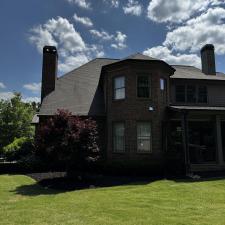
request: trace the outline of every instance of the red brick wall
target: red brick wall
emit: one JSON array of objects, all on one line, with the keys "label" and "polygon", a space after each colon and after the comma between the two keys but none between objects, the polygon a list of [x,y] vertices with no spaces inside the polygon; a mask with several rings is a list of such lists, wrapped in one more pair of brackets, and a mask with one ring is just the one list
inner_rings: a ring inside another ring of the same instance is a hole
[{"label": "red brick wall", "polygon": [[[167,80],[167,86],[169,89],[169,75],[171,72],[167,66],[159,62],[128,62],[130,61],[112,66],[107,68],[104,75],[106,96],[107,127],[107,160],[115,160],[136,161],[140,163],[146,161],[150,164],[162,164],[163,160],[162,143],[162,122],[164,118],[165,108],[167,106],[169,99],[164,99],[160,89],[160,78],[163,78]],[[137,153],[137,140],[136,127],[137,121],[151,121],[152,127],[152,153]],[[112,144],[112,123],[115,121],[125,121],[125,153],[113,153]],[[148,99],[141,99],[137,98],[137,74],[149,74],[151,82],[151,97]],[[118,76],[119,75],[125,75],[126,97],[124,100],[113,100],[113,77]],[[149,106],[154,106],[154,111],[149,111]],[[170,93],[168,89],[166,93]]]}]

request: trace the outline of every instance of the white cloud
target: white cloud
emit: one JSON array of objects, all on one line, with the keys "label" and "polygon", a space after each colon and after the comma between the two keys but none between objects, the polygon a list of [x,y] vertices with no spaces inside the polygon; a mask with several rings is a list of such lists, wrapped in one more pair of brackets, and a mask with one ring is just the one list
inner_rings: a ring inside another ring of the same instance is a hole
[{"label": "white cloud", "polygon": [[88,57],[85,55],[79,55],[79,54],[75,56],[68,56],[65,60],[64,62],[59,64],[59,70],[64,71],[69,71],[75,68],[80,66],[85,63],[89,61]]},{"label": "white cloud", "polygon": [[22,101],[27,103],[32,102],[36,102],[37,103],[41,102],[40,98],[38,97],[24,97],[23,96]]},{"label": "white cloud", "polygon": [[198,51],[205,44],[210,43],[215,45],[215,49],[217,54],[225,54],[225,9],[217,7],[217,8],[210,9],[206,12],[195,18],[191,19],[181,26],[167,33],[166,38],[163,45],[173,49],[177,51],[187,51],[194,52]]},{"label": "white cloud", "polygon": [[31,29],[31,32],[34,34],[29,37],[29,40],[36,45],[39,52],[41,53],[44,45],[49,45],[56,46],[56,48],[58,44],[57,43],[54,39],[51,33],[46,29],[41,26],[38,26]]},{"label": "white cloud", "polygon": [[125,44],[127,37],[127,35],[122,33],[123,32],[117,31],[116,34],[115,39],[116,43],[111,44],[111,47],[116,49],[121,50],[127,47],[126,42]]},{"label": "white cloud", "polygon": [[160,59],[165,61],[169,64],[174,65],[188,65],[195,66],[199,68],[200,68],[201,64],[201,61],[198,55],[194,54],[173,54],[173,52],[166,47],[164,46],[159,46],[151,48],[145,50],[143,53],[144,54],[151,57]]},{"label": "white cloud", "polygon": [[207,7],[211,4],[217,5],[225,2],[223,1],[225,0],[187,0],[183,1],[177,0],[153,0],[149,2],[148,11],[148,18],[154,21],[159,22],[169,22],[178,23],[184,21],[188,19],[196,13],[201,12],[207,9]]},{"label": "white cloud", "polygon": [[225,4],[225,0],[211,0],[211,4],[212,6],[216,6],[220,5]]},{"label": "white cloud", "polygon": [[86,46],[82,38],[78,32],[75,29],[74,25],[69,22],[66,18],[59,17],[56,19],[50,19],[47,23],[43,25],[43,29],[44,29],[48,30],[51,34],[56,39],[58,43],[60,43],[63,48],[68,51],[72,52],[83,51],[86,47]]},{"label": "white cloud", "polygon": [[0,101],[1,99],[4,100],[8,100],[14,96],[14,93],[12,92],[0,92]]},{"label": "white cloud", "polygon": [[88,27],[92,27],[93,25],[93,23],[90,18],[86,17],[80,17],[75,13],[73,17],[75,21],[76,21]]},{"label": "white cloud", "polygon": [[103,2],[108,3],[110,3],[111,7],[118,8],[119,6],[119,0],[103,0]]},{"label": "white cloud", "polygon": [[69,2],[75,4],[80,7],[86,9],[90,9],[91,8],[91,4],[86,0],[66,0]]},{"label": "white cloud", "polygon": [[[192,5],[189,4],[189,7],[193,7],[187,15],[186,12],[185,8],[183,8],[183,15],[180,8],[178,7],[184,7],[187,3],[192,1],[188,0],[179,4],[177,1],[170,2],[161,0],[160,2],[169,4],[167,8],[170,12],[170,7],[174,7],[175,12],[179,11],[182,15],[177,14],[171,14],[171,17],[161,17],[156,18],[156,22],[164,22],[168,21],[173,22],[177,19],[178,23],[186,19],[179,26],[172,24],[169,32],[167,33],[165,41],[159,46],[147,49],[143,53],[147,55],[161,59],[171,64],[177,64],[190,65],[195,66],[200,68],[201,62],[200,58],[197,54],[203,45],[207,44],[215,44],[215,52],[218,54],[225,54],[225,9],[217,5],[225,4],[225,1],[216,1],[212,0],[200,1],[199,0],[192,2]],[[161,12],[166,5],[163,4],[157,9]],[[198,12],[193,18],[192,11],[193,8],[193,14],[196,8],[198,8]],[[153,0],[150,4],[154,4],[160,1]],[[208,7],[204,12],[200,11],[205,8]],[[177,3],[179,6],[175,7],[173,5]],[[161,15],[165,15],[159,13],[157,15]],[[168,13],[166,9],[165,7],[165,12]]]},{"label": "white cloud", "polygon": [[43,46],[47,45],[51,45],[58,46],[58,43],[66,50],[71,52],[76,51],[81,51],[85,49],[85,44],[79,33],[75,30],[74,26],[67,19],[60,17],[56,18],[58,19],[51,19],[47,21],[44,25],[40,25],[31,29],[31,36],[29,37],[30,41],[36,45],[40,53],[41,51],[42,53]]},{"label": "white cloud", "polygon": [[[73,24],[69,22],[66,18],[59,17],[55,19],[50,19],[44,24],[33,28],[30,35],[29,39],[37,48],[40,53],[42,53],[42,50],[45,45],[55,45],[58,49],[60,57],[59,65],[59,70],[62,72],[68,72],[69,67],[70,68],[74,69],[78,65],[80,65],[87,62],[87,58],[89,60],[99,55],[99,54],[103,54],[102,46],[96,45],[92,45],[86,44],[80,34],[75,28]],[[72,67],[71,62],[71,58],[75,58],[73,57],[78,57],[77,61],[73,60],[76,64]],[[83,59],[83,62],[80,60]]]},{"label": "white cloud", "polygon": [[[14,98],[14,93],[12,92],[0,92],[0,100],[10,100],[13,96]],[[40,102],[40,98],[38,97],[34,97],[22,96],[22,101],[25,102]]]},{"label": "white cloud", "polygon": [[90,33],[95,37],[99,38],[99,39],[104,41],[111,40],[112,40],[114,36],[109,34],[109,33],[103,30],[101,31],[95,30],[97,29],[94,29],[90,30]]},{"label": "white cloud", "polygon": [[110,34],[106,31],[102,30],[103,31],[100,31],[93,29],[89,31],[93,36],[97,38],[101,41],[112,41],[111,47],[116,49],[121,50],[127,47],[126,43],[127,35],[122,33],[121,31],[117,31],[116,34]]},{"label": "white cloud", "polygon": [[7,87],[3,84],[5,83],[0,82],[0,88],[3,89]]},{"label": "white cloud", "polygon": [[31,84],[27,84],[23,85],[24,88],[33,92],[33,93],[37,93],[41,91],[41,83],[29,83]]},{"label": "white cloud", "polygon": [[125,14],[129,14],[137,16],[140,16],[142,12],[142,6],[138,1],[132,0],[128,0],[127,4],[123,8]]}]

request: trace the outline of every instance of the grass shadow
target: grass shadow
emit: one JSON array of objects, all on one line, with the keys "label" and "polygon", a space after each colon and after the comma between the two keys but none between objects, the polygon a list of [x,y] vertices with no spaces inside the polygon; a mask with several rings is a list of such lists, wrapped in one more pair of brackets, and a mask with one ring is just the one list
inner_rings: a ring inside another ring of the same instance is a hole
[{"label": "grass shadow", "polygon": [[200,182],[215,181],[221,180],[225,180],[225,176],[216,176],[214,177],[202,177],[194,179],[190,178],[183,178],[179,179],[173,178],[175,179],[169,179],[172,180],[179,183],[184,182],[189,183]]},{"label": "grass shadow", "polygon": [[27,196],[31,196],[48,195],[56,194],[60,193],[60,191],[52,189],[48,189],[50,188],[40,186],[38,183],[34,183],[36,184],[24,185],[22,185],[18,187],[14,190],[10,191],[16,194]]},{"label": "grass shadow", "polygon": [[48,195],[57,194],[69,191],[74,191],[78,190],[91,189],[109,187],[127,185],[145,185],[157,180],[155,177],[155,179],[151,178],[152,179],[145,177],[120,177],[104,176],[100,176],[98,177],[82,179],[81,179],[65,177],[47,178],[38,181],[37,183],[29,185],[23,185],[18,187],[14,190],[12,192],[16,194],[29,196]]}]

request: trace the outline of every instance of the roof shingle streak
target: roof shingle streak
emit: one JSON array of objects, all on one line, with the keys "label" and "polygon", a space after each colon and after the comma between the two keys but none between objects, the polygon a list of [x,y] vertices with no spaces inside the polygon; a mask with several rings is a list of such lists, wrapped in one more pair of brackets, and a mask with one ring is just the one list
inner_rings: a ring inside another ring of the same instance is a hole
[{"label": "roof shingle streak", "polygon": [[[57,111],[57,109],[66,109],[70,111],[73,115],[94,116],[103,116],[105,112],[104,111],[104,102],[103,95],[102,91],[99,86],[99,81],[101,73],[102,67],[106,65],[114,63],[120,61],[116,59],[97,58],[72,71],[57,79],[56,82],[55,90],[43,99],[39,115],[54,115]],[[225,80],[225,75],[221,73],[217,73],[217,76],[206,75],[200,71],[202,70],[189,66],[180,66],[176,65],[172,68],[176,69],[175,73],[170,77],[173,79],[194,79],[217,80]],[[137,60],[158,60],[138,53],[121,60],[132,59]]]},{"label": "roof shingle streak", "polygon": [[192,66],[176,65],[170,65],[177,70],[175,72],[170,78],[175,79],[193,79],[210,80],[225,80],[225,74],[221,73],[217,73],[215,77],[215,75],[207,75],[203,73],[202,72],[201,70],[197,68]]},{"label": "roof shingle streak", "polygon": [[93,116],[97,115],[99,116],[104,115],[104,102],[103,95],[98,87],[99,80],[101,72],[102,66],[115,62],[117,60],[111,59],[95,59],[80,67],[57,79],[56,83],[55,90],[43,99],[39,115],[52,115],[56,113],[58,109],[67,109],[75,115],[86,115]]}]

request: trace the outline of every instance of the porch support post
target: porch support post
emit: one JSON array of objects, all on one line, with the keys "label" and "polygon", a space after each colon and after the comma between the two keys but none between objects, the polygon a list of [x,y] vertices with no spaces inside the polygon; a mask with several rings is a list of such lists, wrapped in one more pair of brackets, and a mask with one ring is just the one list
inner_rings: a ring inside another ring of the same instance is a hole
[{"label": "porch support post", "polygon": [[216,115],[216,136],[217,140],[216,138],[217,144],[218,160],[219,165],[224,165],[223,154],[222,140],[221,129],[221,119],[219,115]]},{"label": "porch support post", "polygon": [[182,122],[181,120],[182,126],[182,135],[183,149],[184,153],[185,167],[186,173],[187,175],[190,171],[189,153],[188,140],[188,131],[187,116],[187,112],[185,111],[183,112],[182,113]]}]

